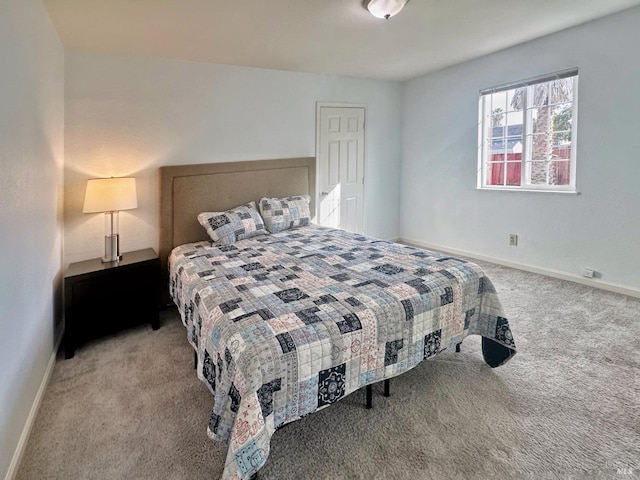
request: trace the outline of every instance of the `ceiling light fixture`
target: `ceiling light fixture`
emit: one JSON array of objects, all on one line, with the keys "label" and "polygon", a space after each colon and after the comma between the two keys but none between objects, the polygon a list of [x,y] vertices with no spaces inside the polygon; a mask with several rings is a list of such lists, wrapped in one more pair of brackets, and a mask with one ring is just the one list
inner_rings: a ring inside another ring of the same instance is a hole
[{"label": "ceiling light fixture", "polygon": [[399,13],[404,7],[409,0],[364,0],[364,4],[368,11],[375,17],[387,19]]}]

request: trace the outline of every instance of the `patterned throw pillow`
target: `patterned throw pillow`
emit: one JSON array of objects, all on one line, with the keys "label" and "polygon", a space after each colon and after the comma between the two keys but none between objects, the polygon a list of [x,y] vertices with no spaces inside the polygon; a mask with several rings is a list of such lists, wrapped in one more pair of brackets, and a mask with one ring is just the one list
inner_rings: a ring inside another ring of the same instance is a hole
[{"label": "patterned throw pillow", "polygon": [[310,207],[310,195],[299,195],[282,198],[277,198],[263,197],[259,204],[261,213],[267,230],[271,233],[275,233],[295,227],[309,225],[311,220]]},{"label": "patterned throw pillow", "polygon": [[224,212],[203,212],[199,214],[197,218],[199,222],[205,229],[213,242],[219,245],[224,245],[231,244],[238,240],[246,239],[260,235],[267,234],[263,220],[258,211],[254,201],[249,203]]}]

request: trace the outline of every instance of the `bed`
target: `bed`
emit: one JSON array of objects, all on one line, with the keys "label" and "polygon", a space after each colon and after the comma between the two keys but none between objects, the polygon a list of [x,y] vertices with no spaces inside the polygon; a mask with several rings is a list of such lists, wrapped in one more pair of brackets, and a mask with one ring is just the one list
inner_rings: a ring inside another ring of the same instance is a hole
[{"label": "bed", "polygon": [[161,167],[161,222],[160,251],[166,286],[164,295],[176,305],[195,353],[198,378],[209,388],[214,400],[207,431],[212,440],[228,443],[223,479],[251,479],[267,461],[271,437],[278,428],[332,404],[363,387],[396,376],[461,343],[467,335],[481,335],[483,359],[491,367],[501,366],[516,353],[509,325],[493,285],[478,265],[458,258],[371,237],[310,224],[220,245],[214,244],[196,218],[201,211],[224,211],[262,198],[309,194],[311,212],[315,209],[315,161],[312,157],[196,165]]}]

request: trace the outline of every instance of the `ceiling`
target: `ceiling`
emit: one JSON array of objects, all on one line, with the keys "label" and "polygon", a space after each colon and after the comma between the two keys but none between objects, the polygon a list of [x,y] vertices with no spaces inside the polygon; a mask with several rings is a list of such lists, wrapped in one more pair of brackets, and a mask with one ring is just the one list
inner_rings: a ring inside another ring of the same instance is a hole
[{"label": "ceiling", "polygon": [[388,20],[377,19],[368,13],[361,0],[43,0],[65,48],[70,50],[159,57],[283,70],[343,75],[402,81],[638,5],[640,0],[410,0],[402,12]]}]

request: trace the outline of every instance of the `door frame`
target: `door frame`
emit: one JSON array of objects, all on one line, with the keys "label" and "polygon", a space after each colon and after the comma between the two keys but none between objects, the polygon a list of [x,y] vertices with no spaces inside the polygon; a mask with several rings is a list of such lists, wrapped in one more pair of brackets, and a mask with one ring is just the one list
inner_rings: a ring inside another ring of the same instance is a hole
[{"label": "door frame", "polygon": [[316,219],[319,219],[320,199],[321,186],[319,184],[320,179],[318,161],[319,160],[321,120],[320,122],[321,108],[325,107],[346,108],[360,108],[364,109],[363,137],[363,191],[362,195],[363,207],[363,216],[362,221],[363,229],[363,233],[366,234],[367,225],[366,204],[365,200],[366,196],[367,160],[367,140],[368,104],[364,103],[334,102],[316,101],[316,137],[315,141],[316,175],[316,204]]}]

